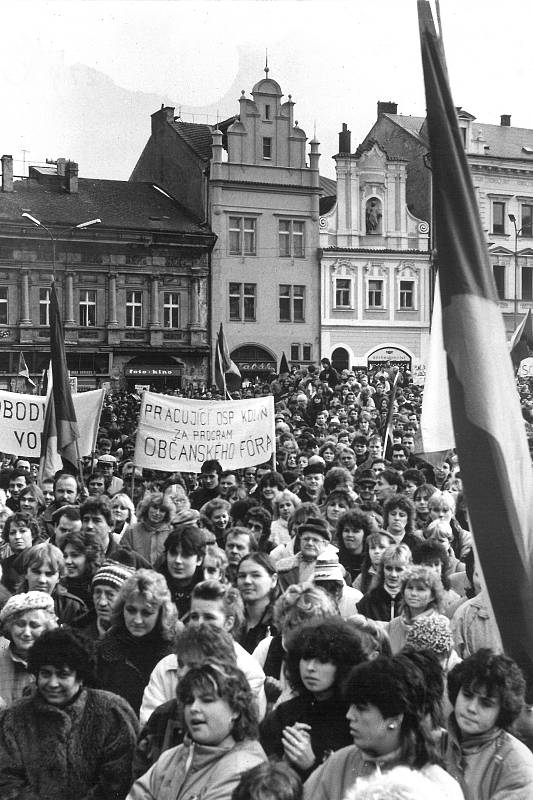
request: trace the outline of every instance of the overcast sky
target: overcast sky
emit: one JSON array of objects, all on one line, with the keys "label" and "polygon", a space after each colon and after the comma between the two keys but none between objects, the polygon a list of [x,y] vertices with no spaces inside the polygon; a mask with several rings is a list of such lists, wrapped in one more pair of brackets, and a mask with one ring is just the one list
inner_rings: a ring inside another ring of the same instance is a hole
[{"label": "overcast sky", "polygon": [[[266,47],[271,75],[295,102],[295,118],[311,140],[315,125],[322,152],[321,173],[334,177],[334,161],[342,121],[352,130],[353,151],[375,121],[377,100],[396,100],[399,113],[423,116],[425,112],[415,0],[298,0],[209,0],[205,2],[145,0],[19,0],[3,6],[0,55],[2,112],[0,151],[15,156],[15,174],[22,174],[24,161],[32,163],[62,156],[79,161],[81,177],[127,179],[150,134],[150,115],[164,103],[181,110],[183,119],[214,122],[238,112],[238,97],[263,76]],[[512,114],[512,125],[533,128],[533,103],[531,97],[533,4],[527,0],[440,0],[444,39],[454,101],[486,123],[499,124],[500,113]]]}]

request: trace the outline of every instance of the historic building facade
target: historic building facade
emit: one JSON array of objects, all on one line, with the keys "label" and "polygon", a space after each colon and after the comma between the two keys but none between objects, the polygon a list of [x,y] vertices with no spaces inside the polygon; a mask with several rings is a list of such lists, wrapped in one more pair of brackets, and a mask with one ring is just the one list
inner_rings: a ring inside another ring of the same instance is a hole
[{"label": "historic building facade", "polygon": [[2,190],[0,194],[0,389],[15,388],[19,354],[22,350],[32,376],[37,382],[49,361],[49,313],[51,276],[53,271],[62,308],[69,370],[80,390],[106,385],[132,388],[136,385],[151,385],[160,390],[207,382],[209,357],[207,292],[210,252],[216,240],[205,224],[155,184],[79,178],[77,164],[63,159],[43,167],[31,167],[27,178],[14,179],[12,157],[2,156]]},{"label": "historic building facade", "polygon": [[[474,116],[461,108],[457,108],[458,122],[471,172],[497,292],[507,331],[510,336],[523,315],[533,306],[533,130],[513,127],[510,114],[501,115],[499,125],[478,122]],[[427,161],[428,143],[425,119],[397,114],[396,103],[378,103],[378,118],[364,141],[376,141],[392,156],[401,156],[408,159],[406,197],[409,208],[417,215],[429,220],[431,212],[431,172]]]},{"label": "historic building facade", "polygon": [[211,258],[211,342],[213,346],[219,323],[223,323],[231,354],[246,378],[265,376],[279,365],[282,352],[292,364],[316,362],[320,357],[319,318],[319,198],[323,191],[320,180],[318,142],[313,139],[306,155],[307,136],[294,119],[294,103],[289,95],[285,102],[279,84],[269,76],[267,67],[266,77],[255,84],[249,98],[243,91],[239,101],[239,114],[213,127],[184,122],[174,116],[174,108],[163,108],[152,116],[151,136],[129,180],[157,180],[178,200],[206,216],[217,239]]},{"label": "historic building facade", "polygon": [[407,162],[399,157],[392,157],[375,142],[369,141],[354,153],[350,152],[350,133],[345,124],[339,138],[339,152],[336,157],[337,191],[336,202],[322,201],[320,223],[321,265],[321,351],[340,369],[372,365],[387,361],[402,364],[411,370],[425,361],[428,342],[430,282],[429,226],[426,220],[417,218],[409,211],[406,201]]}]

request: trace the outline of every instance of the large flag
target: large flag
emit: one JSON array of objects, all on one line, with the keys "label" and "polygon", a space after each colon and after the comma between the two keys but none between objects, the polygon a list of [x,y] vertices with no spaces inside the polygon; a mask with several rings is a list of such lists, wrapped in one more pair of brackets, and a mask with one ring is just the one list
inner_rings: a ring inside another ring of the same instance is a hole
[{"label": "large flag", "polygon": [[533,674],[533,570],[532,547],[533,519],[533,474],[502,316],[499,308],[485,239],[447,77],[442,44],[435,31],[429,2],[418,0],[420,31],[433,181],[435,230],[442,306],[443,341],[447,356],[448,385],[455,438],[476,547],[490,599],[506,652],[520,663],[530,678]]},{"label": "large flag", "polygon": [[55,459],[54,450],[61,456],[63,468],[76,474],[78,462],[78,445],[79,433],[69,381],[61,315],[54,281],[52,281],[50,297],[50,348],[53,385],[48,400],[45,416],[41,454],[41,475],[50,474]]},{"label": "large flag", "polygon": [[514,332],[511,339],[509,347],[512,361],[514,368],[518,369],[520,362],[530,356],[530,346],[533,347],[533,323],[530,308],[526,313]]},{"label": "large flag", "polygon": [[239,389],[241,385],[242,380],[240,371],[237,366],[232,360],[230,356],[229,349],[223,330],[222,322],[217,337],[215,357],[215,381],[218,388],[225,394]]},{"label": "large flag", "polygon": [[284,352],[283,352],[281,357],[279,369],[279,373],[278,373],[280,376],[285,374],[289,375],[290,371],[286,356]]},{"label": "large flag", "polygon": [[25,378],[27,383],[28,383],[35,388],[36,386],[35,382],[31,379],[28,366],[27,366],[23,352],[21,351],[19,354],[19,364],[18,375]]}]

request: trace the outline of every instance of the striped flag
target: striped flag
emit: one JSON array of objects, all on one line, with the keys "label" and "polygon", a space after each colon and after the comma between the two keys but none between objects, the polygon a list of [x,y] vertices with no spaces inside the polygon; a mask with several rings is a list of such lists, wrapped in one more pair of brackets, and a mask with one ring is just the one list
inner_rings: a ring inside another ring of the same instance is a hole
[{"label": "striped flag", "polygon": [[511,339],[509,347],[512,361],[514,368],[518,369],[521,361],[530,356],[530,346],[533,346],[533,327],[531,309],[528,310],[514,332]]},{"label": "striped flag", "polygon": [[433,180],[435,236],[439,262],[439,280],[441,293],[443,340],[447,356],[448,384],[454,432],[477,552],[495,616],[506,652],[517,661],[529,675],[533,676],[533,474],[505,331],[489,261],[487,247],[446,73],[442,44],[435,31],[429,2],[418,0],[418,8]]},{"label": "striped flag", "polygon": [[216,344],[215,361],[215,382],[220,391],[225,394],[239,389],[241,385],[242,380],[240,371],[237,366],[232,360],[230,356],[229,349],[223,330],[223,326],[221,322]]},{"label": "striped flag", "polygon": [[47,477],[54,474],[57,468],[59,454],[64,469],[77,474],[79,433],[68,375],[62,320],[54,281],[52,281],[50,297],[50,345],[52,376],[52,389],[49,395],[45,415],[41,453],[41,461],[40,474]]}]

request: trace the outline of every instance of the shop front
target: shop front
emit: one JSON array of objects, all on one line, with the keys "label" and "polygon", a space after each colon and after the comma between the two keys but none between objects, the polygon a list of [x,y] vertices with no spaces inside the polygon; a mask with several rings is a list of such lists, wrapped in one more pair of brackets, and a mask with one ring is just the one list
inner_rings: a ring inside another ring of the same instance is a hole
[{"label": "shop front", "polygon": [[145,363],[141,364],[129,364],[124,367],[124,375],[128,388],[139,393],[146,389],[158,392],[163,392],[182,388],[183,365],[175,363],[171,365],[164,365]]},{"label": "shop front", "polygon": [[378,348],[367,357],[368,370],[383,367],[387,363],[391,366],[397,366],[406,370],[411,370],[412,359],[409,353],[401,348],[394,346],[387,346]]},{"label": "shop front", "polygon": [[244,386],[248,383],[252,384],[258,381],[266,381],[272,379],[272,374],[277,372],[277,362],[275,356],[265,348],[255,345],[247,345],[236,348],[231,354],[231,358],[240,370]]}]

